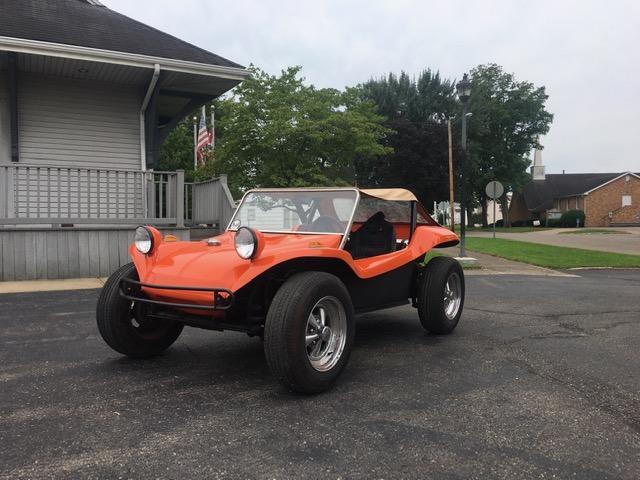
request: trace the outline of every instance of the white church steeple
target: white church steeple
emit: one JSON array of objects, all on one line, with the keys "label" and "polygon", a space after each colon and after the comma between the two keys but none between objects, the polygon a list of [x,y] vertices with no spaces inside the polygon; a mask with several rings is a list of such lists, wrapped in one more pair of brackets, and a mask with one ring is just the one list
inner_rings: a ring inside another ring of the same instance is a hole
[{"label": "white church steeple", "polygon": [[541,150],[536,147],[534,155],[534,160],[533,164],[531,168],[531,173],[533,180],[545,180],[545,167],[542,162],[541,155]]}]

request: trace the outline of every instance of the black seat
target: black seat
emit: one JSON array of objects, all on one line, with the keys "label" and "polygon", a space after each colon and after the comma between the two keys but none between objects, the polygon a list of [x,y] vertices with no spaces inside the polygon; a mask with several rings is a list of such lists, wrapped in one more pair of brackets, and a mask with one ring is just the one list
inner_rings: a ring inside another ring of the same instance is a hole
[{"label": "black seat", "polygon": [[361,227],[356,231],[351,233],[345,249],[350,252],[354,259],[370,257],[395,251],[396,236],[394,228],[392,224],[386,220],[383,212],[379,211],[365,221]]}]

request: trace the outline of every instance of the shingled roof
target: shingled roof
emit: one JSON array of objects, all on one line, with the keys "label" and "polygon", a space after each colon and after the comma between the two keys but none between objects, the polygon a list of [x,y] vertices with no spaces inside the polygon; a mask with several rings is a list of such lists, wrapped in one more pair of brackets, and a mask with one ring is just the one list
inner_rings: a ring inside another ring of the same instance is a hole
[{"label": "shingled roof", "polygon": [[533,212],[541,212],[553,208],[554,199],[559,198],[583,194],[621,175],[621,172],[614,173],[590,173],[568,174],[547,174],[544,180],[534,180],[523,187],[523,194],[527,209]]},{"label": "shingled roof", "polygon": [[226,67],[244,68],[238,64],[181,40],[107,8],[95,0],[1,0],[0,5],[0,36],[93,48],[97,49],[193,62]]}]

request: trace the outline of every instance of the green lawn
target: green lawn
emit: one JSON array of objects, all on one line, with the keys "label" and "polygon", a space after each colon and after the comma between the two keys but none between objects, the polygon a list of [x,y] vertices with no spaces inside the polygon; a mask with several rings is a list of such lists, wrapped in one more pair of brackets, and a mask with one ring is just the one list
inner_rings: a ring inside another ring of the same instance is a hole
[{"label": "green lawn", "polygon": [[602,267],[640,267],[640,255],[630,255],[547,245],[511,240],[474,237],[466,237],[466,246],[468,250],[492,255],[512,260],[550,268]]}]

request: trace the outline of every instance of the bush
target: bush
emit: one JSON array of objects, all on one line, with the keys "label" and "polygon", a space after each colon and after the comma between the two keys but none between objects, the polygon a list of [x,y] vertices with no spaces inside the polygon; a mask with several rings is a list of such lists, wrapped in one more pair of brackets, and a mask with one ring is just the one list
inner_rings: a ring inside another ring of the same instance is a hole
[{"label": "bush", "polygon": [[468,224],[469,223],[470,225],[481,224],[483,223],[482,213],[474,213],[470,215]]},{"label": "bush", "polygon": [[560,223],[562,227],[569,228],[575,228],[578,221],[580,227],[584,227],[585,219],[585,213],[581,210],[570,210],[563,213],[560,219]]},{"label": "bush", "polygon": [[553,228],[557,228],[562,226],[561,219],[547,219],[546,222],[545,226],[548,227]]}]

